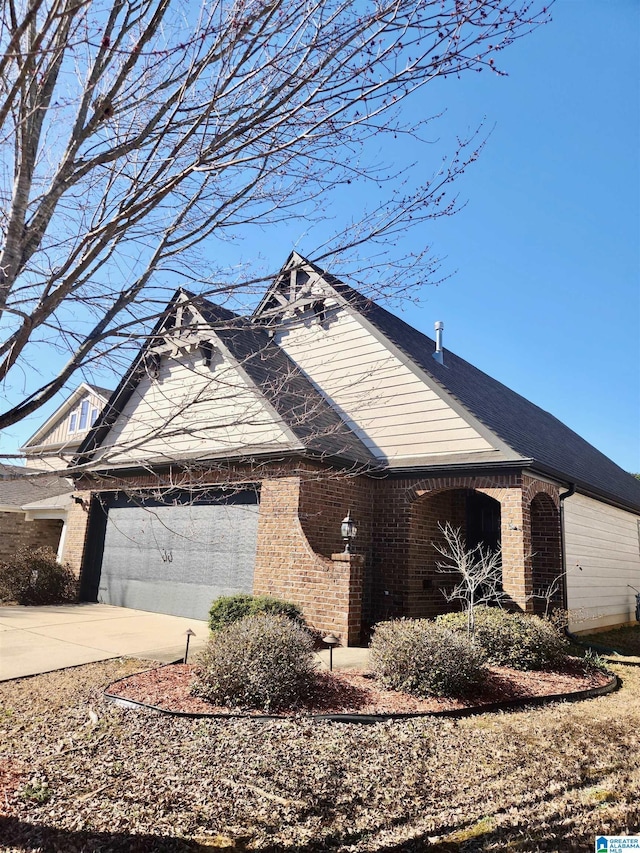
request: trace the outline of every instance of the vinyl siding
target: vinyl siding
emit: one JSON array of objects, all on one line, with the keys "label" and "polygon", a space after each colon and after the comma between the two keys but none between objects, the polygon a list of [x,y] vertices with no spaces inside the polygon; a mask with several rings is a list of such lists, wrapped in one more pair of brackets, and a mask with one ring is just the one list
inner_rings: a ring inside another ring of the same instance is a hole
[{"label": "vinyl siding", "polygon": [[[27,445],[24,450],[25,454],[25,467],[37,470],[60,470],[67,467],[74,453],[89,431],[91,424],[91,414],[93,409],[100,413],[104,405],[103,400],[95,394],[87,392],[83,395],[70,407],[66,402],[61,408],[61,413],[44,435]],[[79,429],[80,409],[83,402],[87,402],[87,426],[83,429]],[[76,412],[75,431],[70,431],[71,415]]]},{"label": "vinyl siding", "polygon": [[[102,399],[93,394],[87,393],[79,399],[74,406],[66,410],[47,432],[38,442],[38,446],[53,444],[65,443],[71,441],[79,445],[79,439],[84,437],[88,431],[90,427],[91,412],[94,407],[99,414],[102,409],[104,404]],[[88,405],[88,412],[87,427],[81,431],[79,428],[79,418],[80,406],[83,401],[87,401]],[[77,412],[76,429],[73,433],[70,430],[70,418],[72,412]]]},{"label": "vinyl siding", "polygon": [[289,436],[259,393],[245,378],[235,364],[218,352],[210,369],[202,365],[199,352],[175,357],[163,356],[158,379],[142,378],[110,432],[103,447],[96,452],[96,459],[108,458],[113,463],[141,460],[147,458],[173,460],[197,451],[199,456],[225,454],[240,448],[248,452],[255,448],[284,446],[290,443]]},{"label": "vinyl siding", "polygon": [[276,341],[332,405],[338,410],[345,421],[375,456],[383,461],[422,456],[428,457],[456,453],[480,452],[492,449],[488,441],[472,427],[364,327],[356,315],[327,301],[327,319],[321,325],[312,313],[284,321],[276,335]]},{"label": "vinyl siding", "polygon": [[635,618],[635,592],[630,586],[640,589],[640,559],[639,518],[635,514],[618,509],[581,495],[575,495],[565,501],[565,528],[568,607],[571,612],[570,627],[577,631],[629,622]]}]

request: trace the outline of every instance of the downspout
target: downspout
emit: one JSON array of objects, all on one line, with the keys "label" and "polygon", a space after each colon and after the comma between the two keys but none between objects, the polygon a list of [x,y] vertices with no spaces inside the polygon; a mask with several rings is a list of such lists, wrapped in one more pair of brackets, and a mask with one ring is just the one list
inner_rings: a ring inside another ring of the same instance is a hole
[{"label": "downspout", "polygon": [[565,518],[564,509],[564,503],[565,499],[575,494],[575,483],[571,483],[567,491],[559,495],[560,511],[560,524],[561,546],[561,562],[563,593],[563,606],[565,610],[568,610],[567,575],[566,556]]}]

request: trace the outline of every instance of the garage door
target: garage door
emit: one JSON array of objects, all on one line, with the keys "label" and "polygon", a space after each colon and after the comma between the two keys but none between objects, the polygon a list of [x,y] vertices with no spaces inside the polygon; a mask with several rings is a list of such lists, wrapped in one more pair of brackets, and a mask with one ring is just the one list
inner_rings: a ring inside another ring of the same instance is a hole
[{"label": "garage door", "polygon": [[103,532],[93,525],[92,537],[98,537],[101,546],[94,553],[93,582],[85,582],[85,594],[89,588],[89,598],[107,604],[206,620],[211,601],[221,595],[252,591],[257,536],[258,506],[255,492],[246,492],[211,501],[195,503],[187,496],[164,503],[156,501],[109,500],[106,505],[102,504]]}]

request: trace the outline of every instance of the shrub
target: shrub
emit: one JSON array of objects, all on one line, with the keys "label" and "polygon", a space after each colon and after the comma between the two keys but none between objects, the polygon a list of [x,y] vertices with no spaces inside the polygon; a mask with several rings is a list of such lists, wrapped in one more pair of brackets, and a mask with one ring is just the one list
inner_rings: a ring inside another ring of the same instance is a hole
[{"label": "shrub", "polygon": [[209,626],[211,631],[216,631],[248,616],[266,613],[281,615],[286,617],[302,626],[304,622],[300,608],[295,603],[268,596],[256,596],[241,593],[235,595],[219,597],[213,601],[209,613]]},{"label": "shrub", "polygon": [[380,623],[375,627],[370,648],[370,665],[375,677],[388,687],[423,697],[432,696],[464,696],[485,679],[485,654],[483,650],[469,641],[467,637],[429,620],[400,620]]},{"label": "shrub", "polygon": [[315,668],[311,638],[304,628],[283,615],[263,613],[243,618],[213,633],[199,660],[196,681],[191,691],[218,705],[234,706],[274,711],[297,706],[308,694],[314,682]]},{"label": "shrub", "polygon": [[22,605],[42,605],[63,603],[76,600],[77,581],[69,565],[57,563],[55,552],[49,548],[39,547],[35,548],[24,548],[18,551],[14,558],[0,564],[0,599],[15,601]]},{"label": "shrub", "polygon": [[[536,616],[519,613],[511,613],[498,608],[479,607],[475,609],[475,640],[486,652],[488,660],[493,663],[524,670],[537,670],[552,666],[562,661],[567,653],[568,644],[564,638],[552,624]],[[437,623],[458,632],[467,632],[467,613],[452,613],[437,617]]]}]

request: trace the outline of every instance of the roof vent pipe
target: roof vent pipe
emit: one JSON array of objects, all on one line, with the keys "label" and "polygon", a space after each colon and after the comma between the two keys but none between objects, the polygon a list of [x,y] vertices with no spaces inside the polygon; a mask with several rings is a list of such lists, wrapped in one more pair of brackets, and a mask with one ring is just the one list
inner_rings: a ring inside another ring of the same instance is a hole
[{"label": "roof vent pipe", "polygon": [[443,355],[442,338],[442,334],[444,327],[444,323],[441,321],[436,321],[434,325],[435,330],[436,334],[436,346],[434,354],[433,352],[433,357],[438,363],[443,364]]}]

